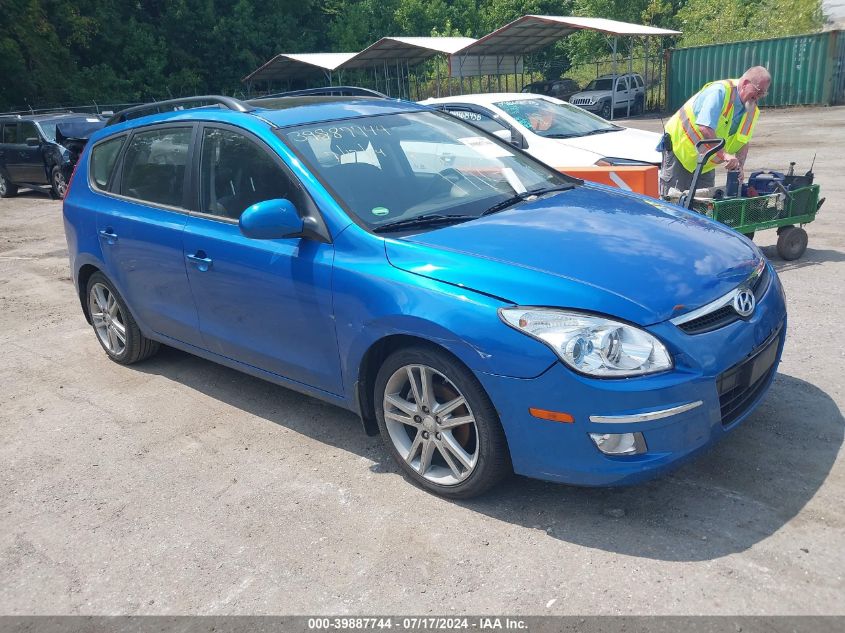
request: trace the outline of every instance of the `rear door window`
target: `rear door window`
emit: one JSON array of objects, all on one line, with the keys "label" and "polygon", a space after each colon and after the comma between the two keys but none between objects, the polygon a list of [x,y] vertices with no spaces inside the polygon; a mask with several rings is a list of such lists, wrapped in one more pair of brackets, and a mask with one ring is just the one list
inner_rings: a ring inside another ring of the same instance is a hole
[{"label": "rear door window", "polygon": [[128,197],[160,205],[180,208],[184,206],[186,167],[192,131],[192,127],[176,128],[172,127],[136,133],[132,138],[125,154],[122,172],[121,194]]},{"label": "rear door window", "polygon": [[108,186],[109,180],[121,148],[125,140],[125,136],[121,136],[100,143],[94,147],[91,154],[90,167],[92,181],[95,187],[102,190],[106,190]]}]

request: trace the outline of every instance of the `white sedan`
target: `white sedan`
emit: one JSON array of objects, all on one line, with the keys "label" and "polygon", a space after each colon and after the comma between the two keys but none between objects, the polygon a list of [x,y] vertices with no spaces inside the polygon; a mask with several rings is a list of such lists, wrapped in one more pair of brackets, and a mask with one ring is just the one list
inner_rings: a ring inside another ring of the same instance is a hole
[{"label": "white sedan", "polygon": [[493,93],[464,95],[428,99],[421,103],[443,110],[472,123],[516,145],[536,158],[557,169],[568,167],[650,164],[659,166],[662,156],[657,150],[660,134],[618,126],[578,107],[551,97],[527,93]]}]

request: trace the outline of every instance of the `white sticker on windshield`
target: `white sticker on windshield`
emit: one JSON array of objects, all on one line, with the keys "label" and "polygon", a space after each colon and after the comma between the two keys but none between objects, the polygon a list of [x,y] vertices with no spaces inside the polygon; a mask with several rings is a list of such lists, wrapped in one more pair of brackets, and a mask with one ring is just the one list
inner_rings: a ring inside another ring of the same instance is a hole
[{"label": "white sticker on windshield", "polygon": [[482,137],[466,137],[456,139],[463,144],[474,149],[480,154],[487,158],[499,158],[508,157],[512,155],[509,151],[493,142],[489,139]]},{"label": "white sticker on windshield", "polygon": [[525,193],[527,189],[524,184],[520,181],[518,177],[512,168],[503,168],[501,171],[512,188],[514,189],[515,193],[520,194]]},{"label": "white sticker on windshield", "polygon": [[96,118],[86,118],[86,121],[88,122],[97,123],[95,122],[100,122],[100,119]]}]

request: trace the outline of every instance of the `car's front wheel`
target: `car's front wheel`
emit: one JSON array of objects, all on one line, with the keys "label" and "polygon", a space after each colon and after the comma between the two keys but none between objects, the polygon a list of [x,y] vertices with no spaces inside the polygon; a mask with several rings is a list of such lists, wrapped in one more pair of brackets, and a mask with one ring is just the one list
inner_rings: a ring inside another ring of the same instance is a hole
[{"label": "car's front wheel", "polygon": [[375,391],[376,414],[382,437],[395,460],[412,480],[427,490],[452,498],[466,498],[481,494],[511,472],[510,457],[504,433],[497,414],[484,389],[472,373],[452,357],[438,349],[420,346],[396,351],[385,360],[376,378]]},{"label": "car's front wheel", "polygon": [[18,192],[18,187],[9,182],[4,175],[0,172],[0,198],[7,198],[16,196]]},{"label": "car's front wheel", "polygon": [[62,169],[58,166],[54,166],[51,175],[51,186],[54,196],[58,199],[64,199],[68,186],[67,180]]},{"label": "car's front wheel", "polygon": [[602,117],[606,119],[610,119],[612,110],[612,107],[610,101],[606,101],[602,103],[602,104],[600,113]]},{"label": "car's front wheel", "polygon": [[159,343],[144,336],[135,322],[124,301],[108,279],[100,272],[92,274],[87,285],[88,308],[92,325],[98,340],[108,356],[116,362],[127,365],[143,360],[156,353],[159,348]]}]

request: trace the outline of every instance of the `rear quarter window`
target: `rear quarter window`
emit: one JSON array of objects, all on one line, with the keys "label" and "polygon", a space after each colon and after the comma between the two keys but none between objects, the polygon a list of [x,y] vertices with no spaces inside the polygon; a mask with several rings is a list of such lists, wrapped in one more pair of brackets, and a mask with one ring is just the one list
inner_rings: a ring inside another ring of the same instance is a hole
[{"label": "rear quarter window", "polygon": [[91,180],[93,185],[98,189],[103,190],[107,189],[110,178],[120,151],[125,141],[125,135],[120,137],[109,139],[98,144],[93,149],[91,155],[90,164]]},{"label": "rear quarter window", "polygon": [[18,133],[18,127],[17,123],[8,124],[8,123],[3,125],[3,143],[13,144],[17,143]]}]

